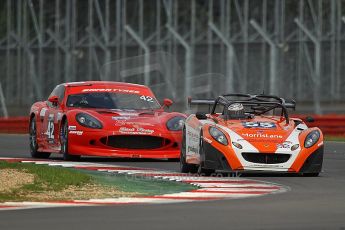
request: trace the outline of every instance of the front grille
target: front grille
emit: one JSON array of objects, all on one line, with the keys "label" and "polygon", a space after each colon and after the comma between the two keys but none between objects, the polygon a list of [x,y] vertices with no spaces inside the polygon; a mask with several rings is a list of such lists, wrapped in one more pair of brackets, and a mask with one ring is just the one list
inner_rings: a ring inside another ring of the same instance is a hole
[{"label": "front grille", "polygon": [[272,164],[277,164],[284,163],[288,161],[291,155],[289,154],[271,153],[249,153],[245,152],[241,154],[245,160],[253,163]]},{"label": "front grille", "polygon": [[168,139],[167,139],[160,137],[153,136],[133,135],[114,135],[112,136],[104,137],[100,139],[101,143],[108,146],[115,148],[128,149],[155,149],[163,147],[170,144],[172,142]]}]

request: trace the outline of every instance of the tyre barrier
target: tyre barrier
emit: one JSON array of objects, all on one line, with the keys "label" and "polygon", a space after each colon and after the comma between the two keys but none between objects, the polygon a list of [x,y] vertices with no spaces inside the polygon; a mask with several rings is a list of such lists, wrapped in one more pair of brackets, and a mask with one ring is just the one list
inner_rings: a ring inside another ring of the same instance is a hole
[{"label": "tyre barrier", "polygon": [[[311,115],[313,116],[307,115],[290,115],[294,118],[299,118],[303,120],[310,127],[318,127],[322,130],[325,135],[336,136],[345,136],[345,115]],[[12,117],[10,118],[0,118],[0,133],[28,133],[29,117]],[[306,117],[312,117],[314,120],[314,122],[308,122]]]},{"label": "tyre barrier", "polygon": [[[345,115],[295,115],[290,116],[292,117],[299,118],[303,120],[307,125],[309,127],[317,127],[321,129],[324,135],[333,136],[345,136]],[[315,121],[310,122],[310,120],[308,123],[308,117]]]}]

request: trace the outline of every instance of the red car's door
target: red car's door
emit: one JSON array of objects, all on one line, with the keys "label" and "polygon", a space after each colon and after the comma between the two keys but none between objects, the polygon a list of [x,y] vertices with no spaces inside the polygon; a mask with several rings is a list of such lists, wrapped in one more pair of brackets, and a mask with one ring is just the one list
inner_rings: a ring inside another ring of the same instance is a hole
[{"label": "red car's door", "polygon": [[63,85],[58,85],[53,91],[49,97],[49,98],[56,97],[58,98],[58,102],[52,103],[54,102],[47,101],[48,109],[45,113],[44,120],[42,126],[43,131],[45,139],[44,141],[46,145],[50,152],[59,152],[60,150],[60,126],[61,120],[63,116],[63,112],[62,105],[64,97],[64,93],[65,89]]}]

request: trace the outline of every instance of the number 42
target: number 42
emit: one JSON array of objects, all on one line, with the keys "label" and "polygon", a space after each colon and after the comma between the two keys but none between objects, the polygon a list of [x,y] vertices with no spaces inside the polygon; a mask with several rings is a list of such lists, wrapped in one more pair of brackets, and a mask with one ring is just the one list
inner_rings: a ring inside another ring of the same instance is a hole
[{"label": "number 42", "polygon": [[149,96],[144,96],[144,95],[139,98],[141,99],[149,102],[153,102],[153,98]]}]

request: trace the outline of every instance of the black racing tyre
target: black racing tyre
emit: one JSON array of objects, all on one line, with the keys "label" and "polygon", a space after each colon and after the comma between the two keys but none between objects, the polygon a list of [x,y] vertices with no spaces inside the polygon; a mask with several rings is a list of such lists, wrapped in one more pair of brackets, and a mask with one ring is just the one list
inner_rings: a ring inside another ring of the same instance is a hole
[{"label": "black racing tyre", "polygon": [[29,128],[29,133],[30,145],[30,149],[31,157],[34,158],[41,158],[45,159],[50,157],[51,153],[47,152],[40,152],[38,151],[37,136],[36,122],[35,117],[33,117],[30,119]]},{"label": "black racing tyre", "polygon": [[315,173],[303,173],[302,175],[305,177],[318,177],[319,176],[319,172]]},{"label": "black racing tyre", "polygon": [[215,174],[215,170],[211,169],[208,169],[204,168],[200,165],[199,165],[197,173],[201,176],[211,176]]},{"label": "black racing tyre", "polygon": [[215,170],[213,169],[209,169],[202,167],[204,166],[205,156],[204,148],[203,143],[203,134],[201,131],[200,136],[199,148],[200,160],[200,164],[198,168],[197,173],[201,176],[210,176],[214,174],[215,172]]},{"label": "black racing tyre", "polygon": [[62,124],[60,130],[60,137],[61,151],[60,151],[63,156],[63,160],[68,161],[76,161],[80,160],[80,155],[73,155],[69,154],[68,149],[68,123],[66,119]]},{"label": "black racing tyre", "polygon": [[196,173],[198,168],[197,165],[191,164],[186,163],[186,142],[185,129],[184,127],[183,132],[182,141],[180,153],[180,171],[183,173]]}]

